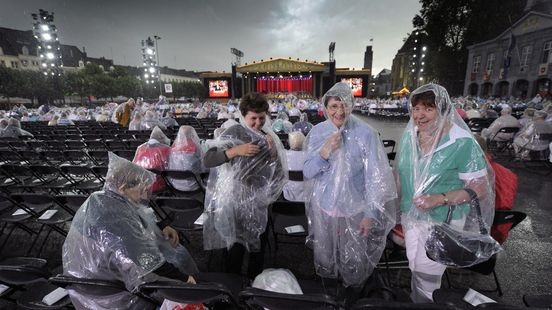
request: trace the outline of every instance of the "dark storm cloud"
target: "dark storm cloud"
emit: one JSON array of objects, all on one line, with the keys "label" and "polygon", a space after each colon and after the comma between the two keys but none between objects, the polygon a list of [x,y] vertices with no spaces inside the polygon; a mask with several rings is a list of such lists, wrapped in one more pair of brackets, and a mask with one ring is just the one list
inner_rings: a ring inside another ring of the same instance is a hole
[{"label": "dark storm cloud", "polygon": [[374,38],[374,74],[385,68],[390,68],[393,56],[402,44],[402,38],[412,29],[411,20],[421,6],[415,0],[363,1],[359,0],[347,1],[254,1],[250,0],[228,1],[160,1],[156,0],[116,1],[72,1],[36,0],[8,1],[0,0],[0,26],[25,30],[31,28],[32,21],[30,14],[41,8],[55,12],[55,22],[59,29],[60,41],[64,44],[85,46],[89,56],[113,58],[117,64],[139,65],[140,61],[139,42],[146,37],[156,34],[162,37],[159,47],[161,65],[192,70],[229,70],[232,59],[229,49],[234,46],[245,53],[245,62],[273,57],[290,57],[321,61],[327,61],[327,47],[332,40],[336,42],[335,56],[338,67],[362,67],[364,52],[370,38]]}]

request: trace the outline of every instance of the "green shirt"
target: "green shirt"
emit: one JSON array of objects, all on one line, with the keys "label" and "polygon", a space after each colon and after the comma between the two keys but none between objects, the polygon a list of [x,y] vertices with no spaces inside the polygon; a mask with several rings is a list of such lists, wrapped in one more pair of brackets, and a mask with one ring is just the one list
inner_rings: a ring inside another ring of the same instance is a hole
[{"label": "green shirt", "polygon": [[[461,189],[465,187],[465,181],[485,176],[487,172],[487,163],[483,152],[471,134],[458,126],[454,125],[446,135],[442,138],[433,154],[423,156],[419,151],[420,157],[418,163],[418,167],[414,167],[414,161],[410,134],[407,130],[401,138],[398,168],[401,184],[401,213],[406,214],[412,207],[412,201],[415,190],[414,185],[414,169],[418,169],[418,175],[424,179],[419,182],[423,187],[422,194],[439,194]],[[436,221],[444,221],[449,207],[444,205],[436,207],[429,211],[431,218]],[[453,215],[453,219],[459,219],[469,211],[469,206],[465,204],[456,207]],[[427,165],[424,175],[420,176],[422,167]]]}]

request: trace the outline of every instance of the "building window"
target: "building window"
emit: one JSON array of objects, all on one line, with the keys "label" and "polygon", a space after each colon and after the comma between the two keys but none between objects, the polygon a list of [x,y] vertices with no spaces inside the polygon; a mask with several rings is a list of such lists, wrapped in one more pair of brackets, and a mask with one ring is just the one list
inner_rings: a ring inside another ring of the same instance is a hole
[{"label": "building window", "polygon": [[104,66],[103,65],[99,65],[99,68],[102,70],[100,71],[104,71]]},{"label": "building window", "polygon": [[0,47],[0,55],[3,55],[4,54],[3,51],[2,47]]},{"label": "building window", "polygon": [[4,60],[1,60],[0,63],[1,66],[5,67],[6,64]]},{"label": "building window", "polygon": [[487,56],[486,71],[486,73],[489,74],[491,73],[494,67],[495,58],[495,53],[492,53]]},{"label": "building window", "polygon": [[481,56],[474,56],[473,60],[472,73],[479,73],[480,69],[481,61]]},{"label": "building window", "polygon": [[81,67],[84,67],[84,62],[81,60],[79,60],[79,65],[77,66]]},{"label": "building window", "polygon": [[544,44],[543,53],[542,63],[552,63],[552,41],[549,41]]},{"label": "building window", "polygon": [[11,61],[11,66],[12,68],[16,68],[16,70],[19,66],[18,62],[16,61]]},{"label": "building window", "polygon": [[526,72],[528,68],[528,64],[532,51],[532,46],[530,45],[523,47],[521,52],[520,65],[520,72]]},{"label": "building window", "polygon": [[22,49],[22,54],[26,56],[30,55],[29,54],[29,51],[27,47],[25,46],[23,46]]}]

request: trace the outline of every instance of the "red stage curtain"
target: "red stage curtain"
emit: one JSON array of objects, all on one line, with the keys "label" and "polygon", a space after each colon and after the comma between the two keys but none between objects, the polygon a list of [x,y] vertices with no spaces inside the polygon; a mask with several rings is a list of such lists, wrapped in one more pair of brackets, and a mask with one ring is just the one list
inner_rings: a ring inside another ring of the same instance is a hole
[{"label": "red stage curtain", "polygon": [[257,82],[257,92],[305,92],[312,93],[312,78],[270,78],[266,79],[258,78],[256,84]]}]

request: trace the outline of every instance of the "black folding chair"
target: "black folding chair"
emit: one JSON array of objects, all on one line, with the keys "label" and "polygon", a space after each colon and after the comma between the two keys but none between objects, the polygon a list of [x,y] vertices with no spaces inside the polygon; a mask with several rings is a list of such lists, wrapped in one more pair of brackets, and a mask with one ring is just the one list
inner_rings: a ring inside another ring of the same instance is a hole
[{"label": "black folding chair", "polygon": [[[275,242],[275,249],[278,250],[278,243],[297,244],[304,244],[308,233],[308,220],[305,211],[305,206],[304,202],[280,201],[276,201],[271,205],[270,222]],[[290,229],[294,226],[302,226],[304,232],[288,232],[286,228]],[[288,239],[290,238],[298,241],[283,241],[279,238],[280,236]]]},{"label": "black folding chair", "polygon": [[165,299],[177,302],[189,304],[205,304],[209,307],[215,307],[224,304],[221,308],[228,309],[240,309],[237,299],[230,289],[224,285],[219,283],[203,283],[191,284],[179,282],[155,282],[141,285],[138,290],[144,295],[150,296],[152,298],[161,301]]},{"label": "black folding chair", "polygon": [[[497,291],[498,296],[502,296],[503,292],[498,278],[495,269],[497,259],[497,255],[495,253],[489,260],[479,264],[469,267],[463,268],[484,275],[488,275],[492,273],[495,281],[496,289],[490,291],[493,292]],[[505,210],[495,210],[495,214],[493,222],[493,225],[499,225],[511,223],[512,225],[510,230],[517,226],[521,222],[528,216],[524,213],[519,211]],[[451,287],[448,271],[445,272],[449,287]]]},{"label": "black folding chair", "polygon": [[254,288],[247,288],[239,294],[240,300],[246,305],[248,309],[268,309],[273,310],[296,309],[303,309],[307,310],[312,309],[340,309],[339,305],[333,298],[328,295],[322,294],[289,294],[273,292]]},{"label": "black folding chair", "polygon": [[[119,294],[126,292],[131,293],[127,291],[124,282],[96,279],[79,278],[67,275],[58,274],[56,276],[49,278],[49,282],[58,286],[91,296],[104,297]],[[134,295],[138,296],[139,302],[135,305],[128,305],[128,309],[139,310],[146,310],[150,309],[152,310],[157,308],[157,303],[152,300],[141,295]],[[81,308],[86,308],[82,305],[77,305]]]},{"label": "black folding chair", "polygon": [[202,226],[194,224],[194,223],[203,212],[203,204],[201,201],[187,197],[157,197],[154,201],[155,205],[162,209],[167,214],[172,218],[171,226],[177,230],[184,232],[189,232],[202,230]]},{"label": "black folding chair", "polygon": [[[513,148],[512,146],[514,138],[515,133],[519,132],[519,127],[503,127],[498,130],[491,138],[487,140],[487,149],[495,156],[508,150],[510,156],[513,156]],[[511,138],[504,140],[497,140],[497,136],[500,134],[511,134]]]},{"label": "black folding chair", "polygon": [[14,257],[0,261],[0,282],[6,283],[22,293],[17,298],[17,304],[19,309],[64,309],[72,304],[69,296],[66,296],[52,305],[47,305],[41,301],[45,296],[58,288],[58,286],[48,283],[48,279],[51,275],[47,268],[47,261],[41,258],[25,257]]},{"label": "black folding chair", "polygon": [[[199,176],[194,173],[190,171],[165,170],[160,172],[167,185],[168,191],[174,196],[181,196],[195,198],[203,202],[205,191],[205,186],[203,182]],[[195,190],[181,190],[175,187],[172,181],[174,180],[178,181],[181,180],[186,180],[194,182],[199,187]]]},{"label": "black folding chair", "polygon": [[391,310],[414,309],[430,309],[455,310],[459,310],[463,308],[452,305],[432,303],[413,303],[403,302],[391,301],[380,299],[365,298],[357,301],[351,309],[354,310]]}]

